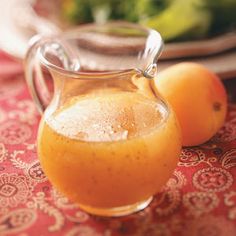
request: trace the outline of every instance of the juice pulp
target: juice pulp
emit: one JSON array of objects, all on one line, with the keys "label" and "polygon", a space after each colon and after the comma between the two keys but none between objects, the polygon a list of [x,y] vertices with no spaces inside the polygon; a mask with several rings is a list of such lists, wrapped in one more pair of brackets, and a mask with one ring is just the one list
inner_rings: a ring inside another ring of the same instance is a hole
[{"label": "juice pulp", "polygon": [[176,166],[181,148],[181,141],[178,127],[173,113],[167,111],[162,103],[148,99],[142,95],[129,92],[114,92],[101,95],[90,95],[82,97],[75,97],[70,100],[54,113],[46,112],[40,124],[38,143],[39,158],[45,173],[57,189],[71,199],[81,205],[96,208],[113,208],[137,203],[143,201],[159,191],[171,175]]}]

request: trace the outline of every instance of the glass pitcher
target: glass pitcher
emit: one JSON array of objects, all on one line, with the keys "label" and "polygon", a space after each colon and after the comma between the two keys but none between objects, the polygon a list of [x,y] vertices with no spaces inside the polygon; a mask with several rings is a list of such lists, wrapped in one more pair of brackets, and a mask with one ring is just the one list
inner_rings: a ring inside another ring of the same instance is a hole
[{"label": "glass pitcher", "polygon": [[[92,214],[106,216],[123,216],[144,209],[150,202],[154,194],[160,191],[175,169],[181,149],[181,134],[174,113],[159,95],[153,80],[156,75],[157,60],[162,48],[162,38],[156,31],[132,24],[120,23],[108,23],[104,25],[87,25],[62,34],[56,37],[43,37],[35,41],[28,51],[25,61],[25,70],[27,83],[39,110],[43,114],[38,133],[37,149],[42,168],[50,181],[58,190],[70,199],[78,204],[80,208]],[[54,90],[53,97],[51,98],[44,78],[45,73],[53,77]]]}]

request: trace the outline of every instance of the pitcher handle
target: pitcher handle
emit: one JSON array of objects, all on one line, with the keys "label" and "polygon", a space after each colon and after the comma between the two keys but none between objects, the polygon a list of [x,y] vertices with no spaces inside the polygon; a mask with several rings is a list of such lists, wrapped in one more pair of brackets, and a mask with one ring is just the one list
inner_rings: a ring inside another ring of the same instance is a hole
[{"label": "pitcher handle", "polygon": [[[24,63],[25,69],[25,76],[28,87],[32,97],[35,103],[40,114],[42,114],[49,103],[53,94],[50,91],[46,82],[45,74],[43,68],[50,74],[50,66],[46,63],[41,61],[44,56],[42,56],[42,50],[47,52],[57,61],[58,67],[62,67],[66,70],[71,70],[78,69],[79,61],[74,59],[75,55],[73,53],[74,51],[71,45],[67,45],[63,40],[55,39],[55,37],[47,37],[36,35],[30,41],[30,46],[27,52]],[[38,50],[43,49],[40,51]]]},{"label": "pitcher handle", "polygon": [[44,79],[42,68],[40,64],[39,59],[37,56],[38,51],[40,47],[45,41],[39,36],[34,36],[30,41],[30,46],[26,54],[24,63],[25,71],[25,78],[31,95],[35,103],[40,114],[42,115],[45,109],[49,102],[51,97],[45,78]]}]

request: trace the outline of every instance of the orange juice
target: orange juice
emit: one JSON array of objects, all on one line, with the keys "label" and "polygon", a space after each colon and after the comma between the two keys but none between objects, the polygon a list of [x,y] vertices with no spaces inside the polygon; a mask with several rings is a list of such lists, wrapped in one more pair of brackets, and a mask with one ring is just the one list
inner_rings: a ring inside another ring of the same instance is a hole
[{"label": "orange juice", "polygon": [[82,208],[92,213],[106,215],[106,209],[112,209],[144,202],[161,189],[171,175],[177,163],[181,147],[181,139],[174,115],[171,111],[167,111],[162,102],[151,100],[140,94],[129,92],[114,92],[108,93],[74,97],[64,104],[60,109],[49,115],[50,111],[46,112],[40,124],[38,143],[39,158],[45,173],[57,189],[74,201]]}]

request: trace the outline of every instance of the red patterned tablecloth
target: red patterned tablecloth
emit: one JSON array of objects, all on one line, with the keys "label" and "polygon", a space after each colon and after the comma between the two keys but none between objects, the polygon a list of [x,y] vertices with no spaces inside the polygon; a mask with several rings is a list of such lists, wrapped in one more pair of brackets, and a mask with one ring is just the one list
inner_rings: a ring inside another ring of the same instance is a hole
[{"label": "red patterned tablecloth", "polygon": [[36,154],[35,143],[38,124],[40,118],[30,97],[25,84],[21,66],[2,53],[0,57],[0,235],[38,236],[45,235],[88,236],[163,236],[178,235],[201,236],[236,236],[236,230],[236,105],[230,103],[227,120],[224,126],[212,140],[201,146],[183,149],[178,165],[172,177],[168,182],[161,193],[157,194],[150,206],[143,211],[127,217],[113,218],[104,218],[91,216],[82,211],[55,190],[48,181],[41,168]]}]

